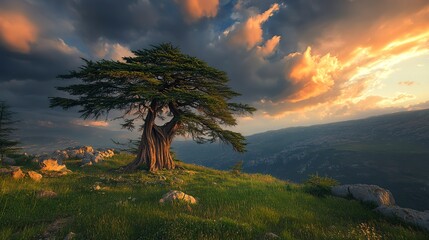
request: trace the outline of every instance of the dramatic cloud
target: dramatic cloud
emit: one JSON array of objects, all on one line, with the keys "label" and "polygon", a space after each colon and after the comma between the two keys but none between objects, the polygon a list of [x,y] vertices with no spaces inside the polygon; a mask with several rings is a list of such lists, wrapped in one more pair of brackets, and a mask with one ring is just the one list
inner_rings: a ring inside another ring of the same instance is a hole
[{"label": "dramatic cloud", "polygon": [[322,57],[318,56],[312,56],[310,46],[303,54],[298,53],[294,54],[290,54],[285,61],[289,61],[294,58],[299,58],[296,63],[287,74],[286,78],[290,79],[294,86],[298,86],[298,90],[288,97],[287,100],[291,102],[296,102],[305,100],[322,94],[330,90],[335,83],[335,74],[342,69],[336,57],[332,57],[328,54]]},{"label": "dramatic cloud", "polygon": [[16,12],[5,12],[0,10],[0,37],[1,41],[14,50],[19,52],[26,53],[30,51],[31,44],[35,42],[37,39],[38,32],[37,28],[24,14]]},{"label": "dramatic cloud", "polygon": [[334,0],[299,0],[295,1],[259,0],[126,0],[57,1],[0,0],[0,97],[9,103],[25,121],[22,128],[33,129],[25,133],[36,135],[48,132],[53,136],[61,131],[79,138],[83,131],[109,139],[116,135],[125,138],[130,134],[120,130],[118,122],[75,121],[79,114],[76,109],[66,112],[59,109],[49,109],[48,96],[60,96],[64,94],[56,90],[54,86],[63,86],[76,81],[56,79],[57,75],[77,68],[83,63],[80,58],[121,60],[125,56],[132,56],[132,51],[163,42],[170,42],[188,54],[202,59],[210,65],[226,72],[230,79],[229,85],[236,91],[242,94],[237,100],[256,106],[259,110],[252,118],[240,118],[239,131],[250,133],[289,126],[328,122],[428,106],[429,72],[425,67],[429,57],[429,2],[420,0],[362,0],[356,1]]},{"label": "dramatic cloud", "polygon": [[180,4],[185,14],[187,19],[190,21],[195,21],[201,18],[206,17],[214,17],[217,15],[219,4],[219,0],[174,0],[179,4]]},{"label": "dramatic cloud", "polygon": [[[250,49],[254,47],[263,41],[263,33],[262,24],[266,22],[275,12],[279,11],[280,7],[279,4],[275,3],[267,10],[263,13],[255,15],[250,17],[243,23],[237,23],[233,25],[223,33],[229,38],[229,42],[234,45],[239,46],[243,45]],[[277,45],[280,39],[278,35],[271,41],[275,41],[270,43],[272,48],[272,45]],[[277,41],[277,44],[274,43]]]}]

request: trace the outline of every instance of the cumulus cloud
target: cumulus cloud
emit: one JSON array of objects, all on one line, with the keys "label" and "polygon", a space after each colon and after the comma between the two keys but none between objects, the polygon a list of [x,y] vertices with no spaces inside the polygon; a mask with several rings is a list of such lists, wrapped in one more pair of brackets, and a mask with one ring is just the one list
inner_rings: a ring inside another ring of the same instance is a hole
[{"label": "cumulus cloud", "polygon": [[36,42],[38,35],[38,29],[27,16],[22,13],[18,12],[10,12],[0,11],[0,38],[2,42],[15,51],[23,53],[27,53],[30,51],[32,43]]},{"label": "cumulus cloud", "polygon": [[191,22],[198,20],[204,17],[210,18],[216,16],[218,11],[219,5],[219,0],[175,0],[176,3],[180,4],[183,11],[187,20]]},{"label": "cumulus cloud", "polygon": [[95,45],[93,49],[97,58],[102,59],[109,59],[113,60],[122,61],[124,56],[125,57],[134,56],[134,55],[129,48],[122,45],[118,43],[109,43],[102,38],[100,38],[98,42]]},{"label": "cumulus cloud", "polygon": [[289,96],[287,97],[287,101],[294,102],[302,101],[322,94],[330,90],[335,83],[336,73],[342,69],[338,60],[338,59],[327,54],[325,56],[313,55],[311,53],[311,49],[309,46],[303,54],[298,53],[290,54],[286,59],[287,62],[294,58],[298,58],[291,70],[287,72],[286,78],[290,80],[297,90]]}]

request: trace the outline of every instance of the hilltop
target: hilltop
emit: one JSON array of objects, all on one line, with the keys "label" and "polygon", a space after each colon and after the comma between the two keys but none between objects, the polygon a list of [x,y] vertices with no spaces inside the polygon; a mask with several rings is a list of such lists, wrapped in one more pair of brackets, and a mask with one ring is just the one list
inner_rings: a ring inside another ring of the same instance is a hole
[{"label": "hilltop", "polygon": [[244,171],[248,172],[270,174],[281,179],[301,182],[312,174],[331,177],[343,183],[359,183],[376,184],[391,190],[400,206],[423,210],[429,210],[429,176],[427,172],[429,168],[429,109],[425,110],[402,112],[363,119],[314,126],[289,128],[252,135],[247,137],[248,145],[246,154],[238,154],[231,151],[229,147],[217,144],[197,145],[191,142],[176,142],[174,149],[180,159],[185,159],[189,162],[219,169],[228,169],[239,160],[244,160]]},{"label": "hilltop", "polygon": [[[0,177],[0,239],[26,239],[53,238],[62,239],[67,235],[79,239],[274,239],[275,235],[283,239],[427,239],[427,233],[398,221],[386,218],[372,211],[372,206],[355,201],[331,196],[319,197],[311,193],[304,186],[277,179],[268,175],[236,173],[216,170],[179,162],[176,170],[151,173],[145,171],[123,174],[112,170],[132,160],[132,155],[120,154],[92,166],[80,167],[80,160],[65,160],[66,166],[73,172],[63,176],[44,176],[41,182],[35,182],[30,179],[13,180],[9,177]],[[196,205],[178,204],[160,204],[159,199],[167,192],[174,189],[182,191],[195,197],[198,201]],[[23,170],[37,169],[37,165],[30,162],[21,162]],[[40,198],[40,191],[54,191],[56,196]]]}]

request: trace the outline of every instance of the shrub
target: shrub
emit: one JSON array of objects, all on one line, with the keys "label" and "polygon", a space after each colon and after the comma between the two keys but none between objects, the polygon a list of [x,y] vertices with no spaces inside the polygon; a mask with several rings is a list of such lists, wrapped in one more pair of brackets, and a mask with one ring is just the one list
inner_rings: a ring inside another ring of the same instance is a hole
[{"label": "shrub", "polygon": [[231,172],[238,175],[239,174],[240,174],[243,168],[243,162],[242,160],[237,162],[231,167]]},{"label": "shrub", "polygon": [[325,197],[325,196],[330,194],[331,190],[332,187],[339,184],[340,183],[336,180],[332,178],[326,177],[321,177],[316,174],[317,175],[310,175],[308,179],[304,182],[304,190],[309,193],[316,196],[321,197]]}]

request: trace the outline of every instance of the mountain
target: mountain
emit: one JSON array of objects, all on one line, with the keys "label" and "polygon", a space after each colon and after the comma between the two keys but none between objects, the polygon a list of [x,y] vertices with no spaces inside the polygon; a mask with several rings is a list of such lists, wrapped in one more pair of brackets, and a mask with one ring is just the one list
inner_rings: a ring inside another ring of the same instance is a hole
[{"label": "mountain", "polygon": [[299,127],[289,128],[252,135],[247,137],[248,145],[247,152],[243,154],[235,153],[227,146],[219,144],[198,145],[190,141],[178,142],[174,143],[174,150],[179,158],[186,162],[202,165],[219,169],[227,169],[240,160],[244,161],[243,168],[245,172],[270,174],[281,179],[301,182],[310,175],[315,174],[332,177],[343,183],[359,183],[376,184],[391,190],[400,206],[423,210],[429,209],[429,109],[416,111],[402,112],[357,120],[305,127]]}]

